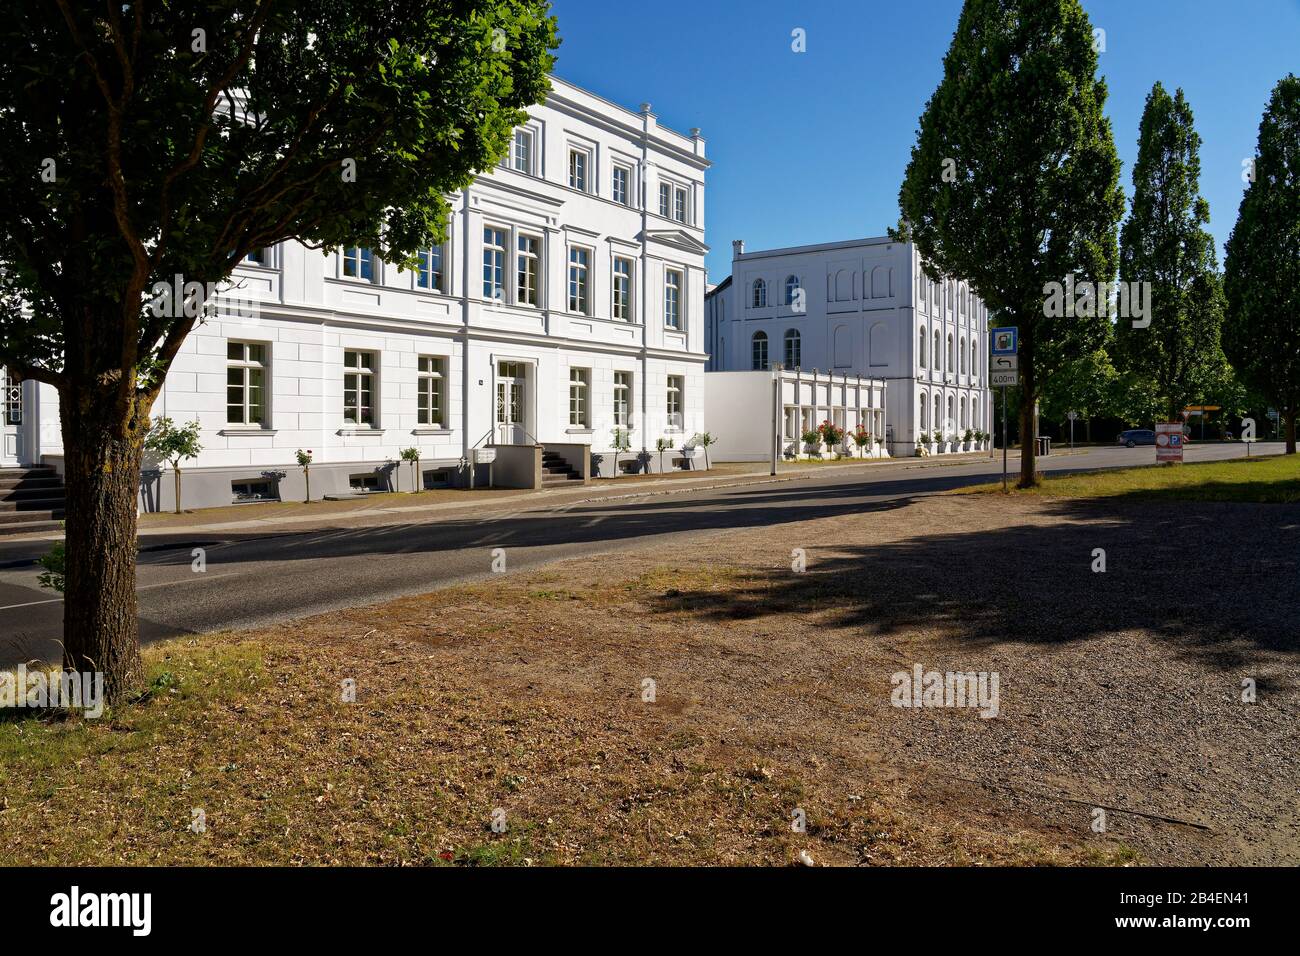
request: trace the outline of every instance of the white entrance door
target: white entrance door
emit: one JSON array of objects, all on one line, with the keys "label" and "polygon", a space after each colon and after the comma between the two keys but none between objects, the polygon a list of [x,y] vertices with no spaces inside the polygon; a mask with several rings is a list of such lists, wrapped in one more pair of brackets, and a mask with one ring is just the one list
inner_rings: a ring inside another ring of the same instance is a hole
[{"label": "white entrance door", "polygon": [[498,365],[496,383],[496,438],[498,444],[524,444],[529,441],[526,424],[527,406],[527,386],[526,367],[523,363],[500,361]]},{"label": "white entrance door", "polygon": [[0,433],[0,467],[15,467],[21,464],[24,458],[22,426],[23,422],[23,386],[21,380],[9,373],[7,369],[0,369],[0,398],[2,402],[3,422]]}]

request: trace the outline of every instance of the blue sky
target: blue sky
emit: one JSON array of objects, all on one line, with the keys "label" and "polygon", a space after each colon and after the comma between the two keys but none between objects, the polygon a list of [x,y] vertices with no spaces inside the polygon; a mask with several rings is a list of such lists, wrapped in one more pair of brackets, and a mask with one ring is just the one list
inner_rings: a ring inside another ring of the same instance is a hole
[{"label": "blue sky", "polygon": [[[630,108],[649,100],[662,123],[681,131],[701,126],[712,162],[706,189],[706,235],[710,281],[717,282],[730,273],[731,239],[744,238],[749,250],[880,235],[898,219],[897,194],[922,109],[937,84],[961,7],[961,0],[662,0],[650,5],[590,0],[553,0],[562,38],[557,75]],[[1253,154],[1261,112],[1276,81],[1289,72],[1300,73],[1300,0],[1083,0],[1094,26],[1106,30],[1106,50],[1100,61],[1110,92],[1107,107],[1124,167],[1121,181],[1128,197],[1142,107],[1154,81],[1186,90],[1202,138],[1202,193],[1211,205],[1211,225],[1221,256],[1243,192],[1242,161]],[[807,31],[807,53],[791,52],[791,31],[797,27]]]}]

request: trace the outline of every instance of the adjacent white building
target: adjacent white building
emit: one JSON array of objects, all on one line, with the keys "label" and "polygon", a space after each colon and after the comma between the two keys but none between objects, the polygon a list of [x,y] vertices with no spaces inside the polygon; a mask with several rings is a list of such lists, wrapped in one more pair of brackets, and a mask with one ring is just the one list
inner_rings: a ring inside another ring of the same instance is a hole
[{"label": "adjacent white building", "polygon": [[[312,451],[311,497],[363,486],[411,489],[410,466],[392,466],[406,448],[419,449],[421,485],[487,483],[490,466],[472,464],[485,448],[495,448],[494,482],[525,487],[612,471],[615,428],[628,434],[622,466],[654,470],[657,439],[681,449],[703,425],[704,311],[704,174],[709,166],[699,129],[685,135],[659,125],[648,103],[635,112],[555,78],[550,95],[517,130],[505,161],[453,198],[448,241],[421,253],[419,270],[402,270],[367,249],[349,248],[324,254],[291,242],[263,251],[236,271],[241,295],[255,308],[226,311],[196,328],[175,362],[153,414],[202,424],[203,454],[184,466],[184,504],[196,508],[265,497],[302,500],[304,478],[294,459],[297,449]],[[61,462],[56,397],[50,388],[6,381],[4,456],[14,465]],[[154,471],[143,482],[142,507],[172,507],[172,482]]]},{"label": "adjacent white building", "polygon": [[[704,322],[709,375],[744,372],[769,380],[778,363],[784,380],[779,439],[785,455],[801,452],[801,434],[826,419],[851,432],[859,422],[881,442],[883,455],[914,455],[919,435],[939,432],[948,441],[939,450],[961,450],[966,431],[990,431],[991,392],[987,385],[988,311],[965,280],[932,281],[922,270],[922,260],[915,246],[886,237],[748,252],[741,241],[733,242],[732,274],[706,295]],[[753,410],[711,397],[736,389],[733,376],[708,386],[707,427],[718,436],[717,458],[768,456],[772,443],[731,447],[735,435],[748,434]],[[883,422],[872,412],[877,402],[883,403]],[[770,408],[764,411],[769,424],[774,416]]]}]

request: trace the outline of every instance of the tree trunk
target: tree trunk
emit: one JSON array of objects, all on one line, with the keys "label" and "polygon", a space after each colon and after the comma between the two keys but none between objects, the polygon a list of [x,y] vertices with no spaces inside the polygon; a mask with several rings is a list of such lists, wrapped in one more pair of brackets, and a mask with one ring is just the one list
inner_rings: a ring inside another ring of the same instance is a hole
[{"label": "tree trunk", "polygon": [[182,514],[181,501],[181,473],[178,466],[174,464],[173,468],[174,472],[175,496],[175,514]]},{"label": "tree trunk", "polygon": [[1285,453],[1289,455],[1293,455],[1297,453],[1297,409],[1292,409],[1288,412],[1285,436],[1286,444]]},{"label": "tree trunk", "polygon": [[102,672],[107,701],[119,701],[144,682],[138,637],[138,615],[135,578],[137,505],[144,435],[148,422],[148,409],[133,405],[124,416],[114,397],[97,392],[79,392],[70,388],[61,393],[61,416],[65,458],[66,532],[66,567],[64,621],[64,665],[68,670]]}]

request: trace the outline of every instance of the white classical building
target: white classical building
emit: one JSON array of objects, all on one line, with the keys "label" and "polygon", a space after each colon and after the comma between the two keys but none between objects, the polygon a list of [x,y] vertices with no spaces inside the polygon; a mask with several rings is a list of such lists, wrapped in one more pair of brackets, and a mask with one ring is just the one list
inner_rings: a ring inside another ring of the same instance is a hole
[{"label": "white classical building", "polygon": [[[193,330],[171,371],[153,414],[201,424],[203,453],[184,467],[184,505],[197,508],[259,498],[302,499],[304,482],[295,451],[311,450],[311,497],[364,486],[408,490],[414,482],[409,465],[392,466],[405,448],[419,449],[422,485],[505,484],[524,487],[612,472],[615,428],[628,434],[623,466],[654,469],[658,438],[682,449],[703,425],[704,311],[704,140],[696,128],[687,136],[659,125],[648,103],[633,112],[554,77],[550,95],[516,131],[507,159],[453,198],[447,243],[423,252],[418,271],[400,269],[364,248],[323,253],[290,242],[266,250],[236,270],[241,293],[255,308],[212,318]],[[28,381],[7,389],[5,454],[14,465],[61,464],[56,398],[51,390]],[[153,471],[141,487],[143,508],[172,507],[172,481]],[[495,450],[495,464],[472,465],[486,447]]]},{"label": "white classical building", "polygon": [[[826,419],[851,432],[860,423],[880,442],[882,455],[915,454],[919,435],[940,432],[945,440],[938,451],[974,450],[964,439],[966,432],[990,431],[991,393],[987,383],[988,311],[966,282],[952,278],[937,283],[926,276],[916,247],[885,237],[746,253],[743,241],[733,242],[732,274],[708,293],[705,301],[707,420],[707,429],[718,437],[714,458],[767,458],[772,442],[755,443],[750,424],[739,421],[756,413],[724,398],[739,388],[737,372],[770,381],[778,363],[784,380],[778,439],[784,455],[799,453],[802,434]],[[772,422],[775,399],[764,411],[765,422]]]}]

